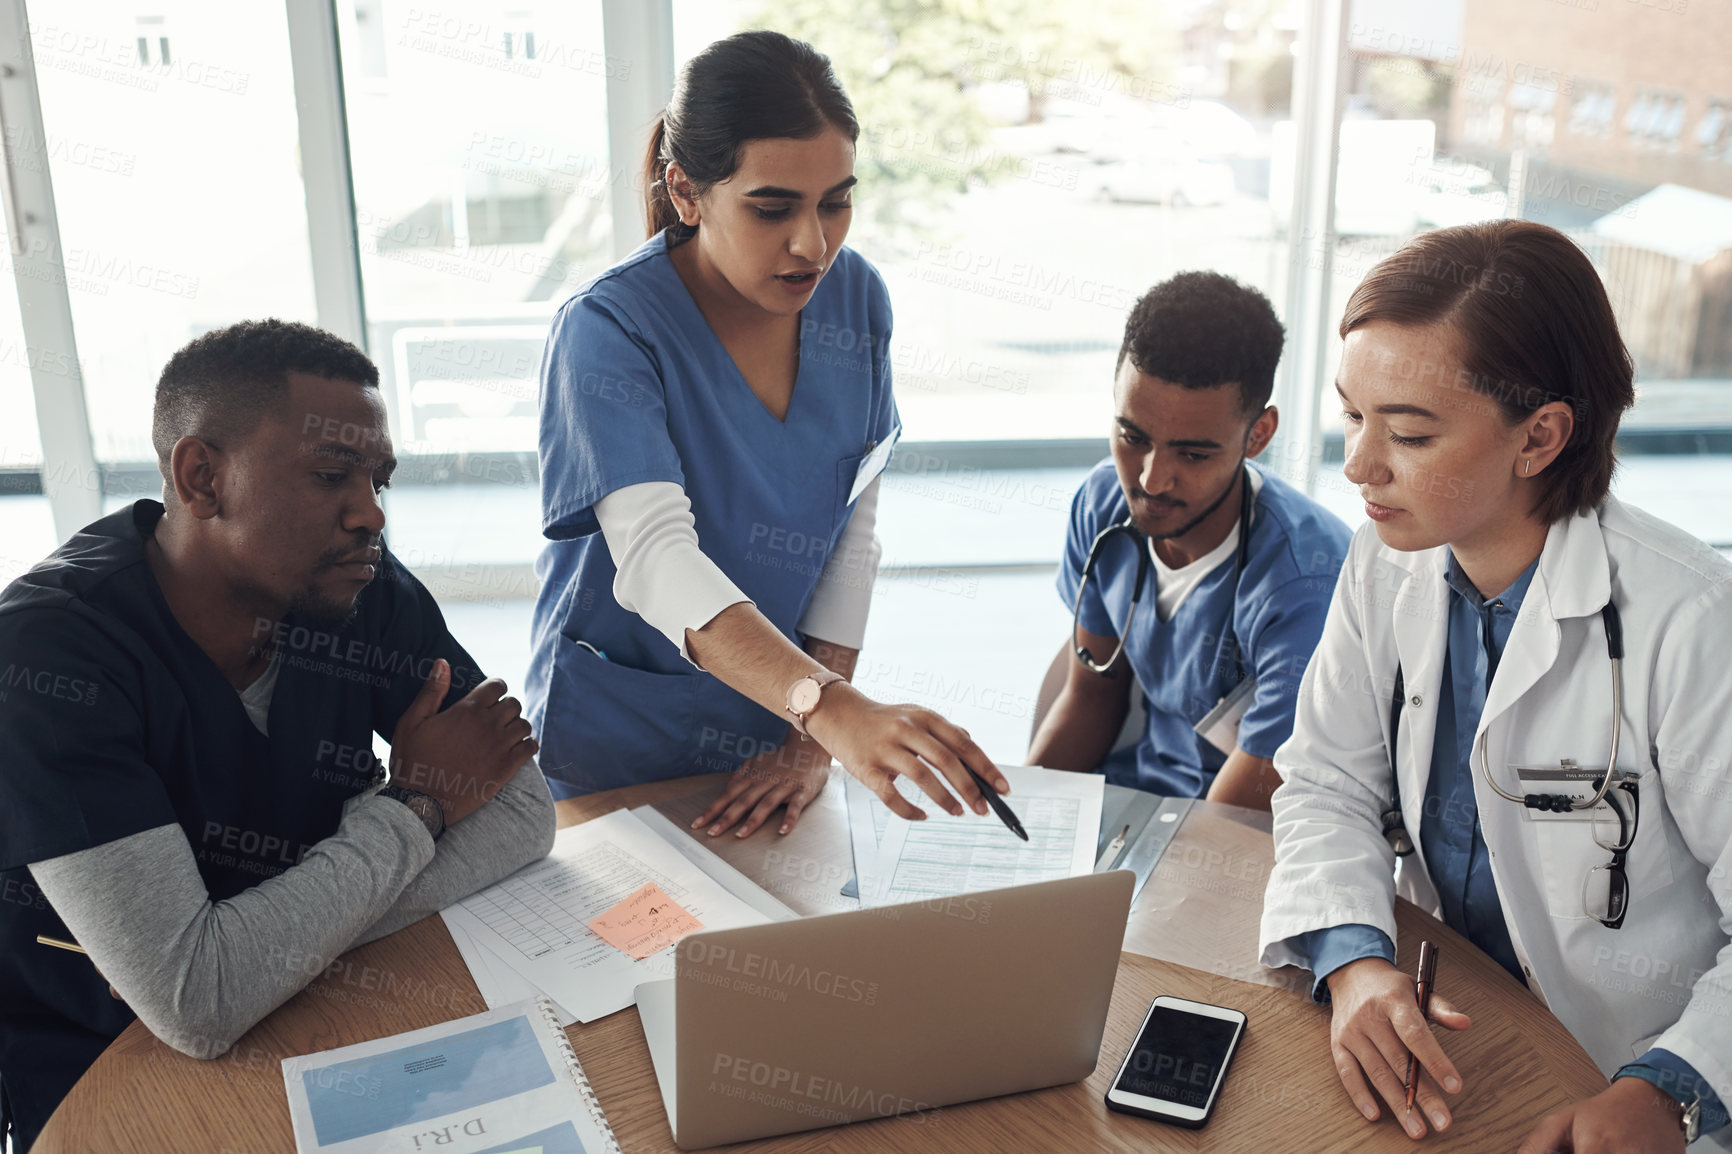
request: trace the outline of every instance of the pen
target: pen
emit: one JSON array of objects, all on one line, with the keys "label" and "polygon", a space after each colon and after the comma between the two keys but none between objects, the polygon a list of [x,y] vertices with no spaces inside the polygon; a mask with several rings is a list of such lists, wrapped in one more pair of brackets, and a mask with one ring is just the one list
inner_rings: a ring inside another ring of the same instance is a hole
[{"label": "pen", "polygon": [[[1434,986],[1438,949],[1428,940],[1421,943],[1416,986],[1416,994],[1422,1017],[1429,1022],[1429,1006]],[[1410,1051],[1405,1082],[1406,1096],[1406,1110],[1410,1113],[1413,1109],[1417,1086],[1416,1070],[1417,1062],[1416,1056]]]},{"label": "pen", "polygon": [[81,954],[88,956],[87,951],[77,943],[39,934],[36,939],[37,943]]},{"label": "pen", "polygon": [[989,805],[1010,831],[1027,843],[1029,837],[1018,818],[1000,798],[995,790],[975,771],[964,763],[965,768],[985,797]]},{"label": "pen", "polygon": [[1097,860],[1095,867],[1095,872],[1099,872],[1108,867],[1123,848],[1128,836],[1129,828],[1127,823],[1120,832],[1109,844]]}]

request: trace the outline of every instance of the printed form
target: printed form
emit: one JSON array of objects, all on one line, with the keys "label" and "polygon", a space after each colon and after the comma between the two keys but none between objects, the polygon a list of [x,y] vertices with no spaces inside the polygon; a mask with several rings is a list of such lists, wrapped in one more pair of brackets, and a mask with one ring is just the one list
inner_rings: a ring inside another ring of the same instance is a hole
[{"label": "printed form", "polygon": [[652,882],[708,931],[763,923],[773,919],[717,882],[631,812],[623,810],[559,831],[552,854],[441,912],[454,937],[461,933],[530,982],[576,1018],[587,1023],[632,1005],[637,984],[674,976],[674,944],[639,961],[602,939],[587,924]]},{"label": "printed form", "polygon": [[[893,817],[886,823],[873,870],[874,890],[862,889],[863,905],[883,906],[1088,874],[1093,871],[1103,803],[1104,778],[1096,774],[1071,773],[1035,767],[999,766],[1012,790],[1004,799],[1030,835],[1026,843],[1010,832],[995,814],[949,817],[905,778],[898,778],[898,788],[929,815],[925,821],[908,822]],[[857,856],[862,848],[857,834]]]}]

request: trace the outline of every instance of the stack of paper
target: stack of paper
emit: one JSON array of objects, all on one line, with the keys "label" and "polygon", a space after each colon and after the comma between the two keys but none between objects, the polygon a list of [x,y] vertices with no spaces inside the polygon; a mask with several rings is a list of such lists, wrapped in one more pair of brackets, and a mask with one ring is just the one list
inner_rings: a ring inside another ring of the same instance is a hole
[{"label": "stack of paper", "polygon": [[905,778],[897,778],[898,789],[929,815],[925,821],[907,822],[893,816],[863,784],[851,778],[848,783],[851,836],[861,905],[875,906],[909,902],[1086,874],[1093,871],[1102,812],[1104,779],[1098,775],[1070,773],[1034,767],[1000,766],[1012,790],[1004,799],[1030,834],[1026,843],[1010,832],[995,814],[950,817]]},{"label": "stack of paper", "polygon": [[616,812],[558,832],[552,854],[441,912],[443,918],[488,1006],[496,1007],[541,993],[555,1003],[562,1023],[589,1022],[632,1005],[636,985],[673,975],[677,940],[701,929],[725,929],[794,917],[794,913],[652,810]]}]

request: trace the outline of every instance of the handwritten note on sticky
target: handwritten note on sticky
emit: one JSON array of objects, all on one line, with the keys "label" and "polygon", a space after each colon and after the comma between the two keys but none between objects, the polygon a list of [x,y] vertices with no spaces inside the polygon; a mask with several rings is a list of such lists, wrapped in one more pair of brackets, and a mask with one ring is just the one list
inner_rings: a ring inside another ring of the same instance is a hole
[{"label": "handwritten note on sticky", "polygon": [[589,928],[607,943],[639,960],[661,951],[689,934],[703,929],[703,924],[653,882],[644,885],[617,904],[587,923]]}]

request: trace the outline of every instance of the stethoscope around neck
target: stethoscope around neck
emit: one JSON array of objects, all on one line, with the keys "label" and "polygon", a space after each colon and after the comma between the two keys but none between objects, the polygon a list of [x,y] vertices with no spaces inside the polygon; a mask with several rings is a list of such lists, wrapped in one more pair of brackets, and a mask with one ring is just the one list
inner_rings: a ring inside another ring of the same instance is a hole
[{"label": "stethoscope around neck", "polygon": [[[1073,649],[1078,660],[1093,672],[1102,676],[1112,676],[1111,669],[1123,653],[1148,577],[1150,565],[1150,542],[1146,535],[1136,527],[1128,510],[1125,517],[1100,531],[1092,543],[1084,565],[1073,604]],[[1104,663],[1095,661],[1091,652],[1077,640],[1081,606],[1087,585],[1108,543],[1118,534],[1131,538],[1137,559],[1137,571],[1126,620],[1113,653]],[[1239,533],[1233,582],[1235,600],[1240,577],[1248,561],[1251,514],[1253,503],[1250,467],[1241,464],[1241,499],[1238,525]],[[1222,630],[1222,644],[1228,630]],[[1241,679],[1242,673],[1235,677],[1235,683]]]},{"label": "stethoscope around neck", "polygon": [[[1621,731],[1622,690],[1621,663],[1624,653],[1621,618],[1610,598],[1600,612],[1604,627],[1612,676],[1612,723],[1606,769],[1592,798],[1579,801],[1566,794],[1513,793],[1500,786],[1492,777],[1486,754],[1487,729],[1481,729],[1473,751],[1488,787],[1505,800],[1542,812],[1562,813],[1593,808],[1601,803],[1617,773],[1616,767]],[[1398,857],[1413,853],[1414,843],[1403,819],[1397,783],[1391,806],[1381,817],[1384,836]],[[1396,752],[1405,693],[1403,673],[1398,663],[1391,702],[1389,754],[1393,782],[1399,783]]]}]

